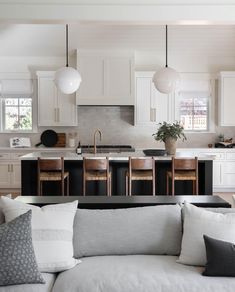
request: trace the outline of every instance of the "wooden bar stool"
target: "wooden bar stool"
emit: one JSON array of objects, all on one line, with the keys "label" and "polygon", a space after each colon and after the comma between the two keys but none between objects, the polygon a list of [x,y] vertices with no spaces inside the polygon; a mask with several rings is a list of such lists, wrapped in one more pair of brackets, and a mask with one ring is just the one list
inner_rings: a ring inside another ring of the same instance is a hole
[{"label": "wooden bar stool", "polygon": [[193,158],[176,158],[172,157],[172,170],[167,172],[167,195],[169,195],[169,181],[171,178],[172,186],[172,196],[176,195],[175,194],[175,181],[192,181],[193,183],[193,193],[194,195],[198,195],[198,159],[197,157]]},{"label": "wooden bar stool", "polygon": [[66,194],[69,195],[69,172],[65,172],[64,169],[64,158],[62,157],[58,159],[44,159],[38,158],[38,195],[41,196],[42,194],[42,186],[43,182],[56,181],[60,181],[61,183],[61,195],[64,196],[64,183],[66,179],[67,187]]},{"label": "wooden bar stool", "polygon": [[86,194],[86,182],[89,181],[106,181],[106,186],[107,196],[111,196],[111,173],[109,170],[109,161],[107,157],[105,158],[85,158],[84,156],[83,161],[83,196],[87,195]]},{"label": "wooden bar stool", "polygon": [[[132,181],[143,181],[147,180],[148,181],[152,181],[152,193],[154,197],[155,195],[155,161],[153,157],[145,158],[146,157],[140,158],[136,157],[138,158],[129,157],[129,169],[127,173],[126,171],[126,196],[132,196]],[[128,190],[129,188],[129,192],[128,194]]]}]

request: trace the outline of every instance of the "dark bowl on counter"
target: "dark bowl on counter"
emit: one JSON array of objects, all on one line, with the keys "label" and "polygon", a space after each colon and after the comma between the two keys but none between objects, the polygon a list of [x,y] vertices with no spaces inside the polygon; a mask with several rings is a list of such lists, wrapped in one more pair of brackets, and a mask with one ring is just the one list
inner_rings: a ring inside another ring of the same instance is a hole
[{"label": "dark bowl on counter", "polygon": [[167,153],[165,149],[147,149],[143,150],[143,153],[147,156],[163,156],[167,155]]}]

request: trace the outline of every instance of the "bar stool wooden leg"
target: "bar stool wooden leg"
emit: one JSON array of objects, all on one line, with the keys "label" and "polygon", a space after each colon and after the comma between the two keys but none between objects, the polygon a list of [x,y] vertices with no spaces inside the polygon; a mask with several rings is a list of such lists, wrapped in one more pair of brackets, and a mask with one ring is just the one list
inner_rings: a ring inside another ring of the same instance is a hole
[{"label": "bar stool wooden leg", "polygon": [[129,196],[132,196],[132,181],[130,175],[129,178]]},{"label": "bar stool wooden leg", "polygon": [[107,195],[108,197],[110,192],[109,187],[109,177],[107,177],[106,184],[106,189]]},{"label": "bar stool wooden leg", "polygon": [[175,194],[175,181],[172,176],[171,180],[172,186],[172,196],[176,195]]},{"label": "bar stool wooden leg", "polygon": [[129,184],[128,179],[127,173],[125,179],[126,184],[125,191],[126,192],[125,195],[128,196],[128,182]]},{"label": "bar stool wooden leg", "polygon": [[196,183],[196,195],[200,194],[199,193],[198,180],[198,178],[195,183]]},{"label": "bar stool wooden leg", "polygon": [[112,176],[110,173],[109,182],[109,196],[112,196]]},{"label": "bar stool wooden leg", "polygon": [[67,196],[69,196],[69,174],[67,177]]},{"label": "bar stool wooden leg", "polygon": [[64,179],[62,179],[61,182],[61,191],[63,197],[64,195]]},{"label": "bar stool wooden leg", "polygon": [[153,196],[155,196],[155,177],[153,177],[152,180],[152,186],[153,192]]},{"label": "bar stool wooden leg", "polygon": [[86,181],[84,176],[83,178],[83,196],[87,195],[86,194]]},{"label": "bar stool wooden leg", "polygon": [[169,176],[167,173],[167,179],[166,190],[166,194],[169,195]]}]

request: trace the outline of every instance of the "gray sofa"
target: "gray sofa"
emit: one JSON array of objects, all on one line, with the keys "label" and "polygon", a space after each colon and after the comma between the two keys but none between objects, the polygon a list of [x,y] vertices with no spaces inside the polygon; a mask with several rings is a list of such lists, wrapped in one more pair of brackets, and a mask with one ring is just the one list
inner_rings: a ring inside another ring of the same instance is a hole
[{"label": "gray sofa", "polygon": [[[177,259],[181,249],[182,229],[182,216],[181,207],[177,205],[161,206],[124,209],[100,210],[90,210],[78,209],[74,222],[74,256],[82,259],[82,263],[71,269],[58,274],[42,274],[47,284],[21,285],[0,287],[0,292],[100,292],[192,292],[229,292],[235,291],[235,278],[221,277],[210,277],[202,276],[203,267],[190,266],[177,263]],[[216,210],[222,212],[235,212],[234,210]]]}]

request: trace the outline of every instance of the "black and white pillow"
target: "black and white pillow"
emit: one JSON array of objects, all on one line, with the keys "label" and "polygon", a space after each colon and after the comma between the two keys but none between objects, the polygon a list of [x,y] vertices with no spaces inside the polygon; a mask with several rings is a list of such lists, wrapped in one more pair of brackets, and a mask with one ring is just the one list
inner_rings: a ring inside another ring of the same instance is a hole
[{"label": "black and white pillow", "polygon": [[204,240],[206,249],[206,253],[207,261],[203,275],[208,276],[219,276],[234,277],[235,275],[235,244],[234,244],[230,242],[224,241],[212,238],[208,236],[204,235]]},{"label": "black and white pillow", "polygon": [[26,213],[22,215],[7,223],[0,225],[0,286],[3,286],[21,284],[45,283],[43,278],[38,269],[33,246],[32,239],[31,222],[32,212],[31,210]]}]

